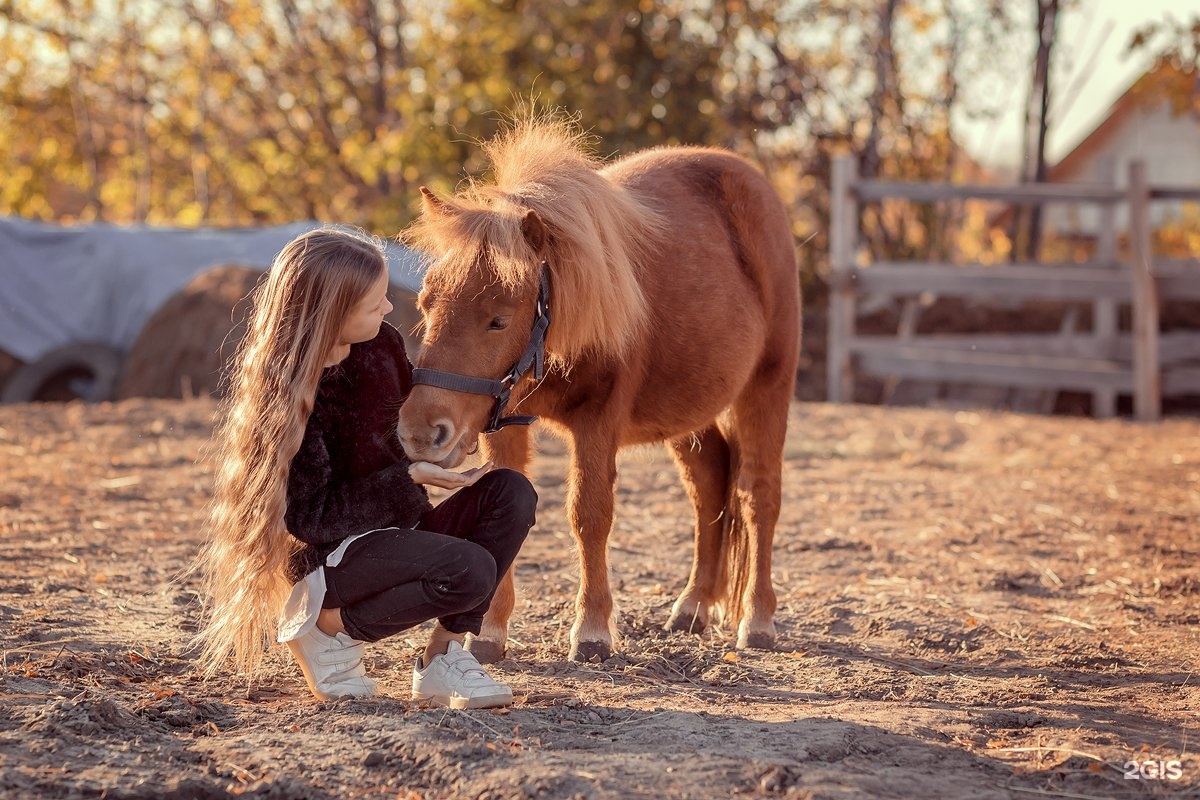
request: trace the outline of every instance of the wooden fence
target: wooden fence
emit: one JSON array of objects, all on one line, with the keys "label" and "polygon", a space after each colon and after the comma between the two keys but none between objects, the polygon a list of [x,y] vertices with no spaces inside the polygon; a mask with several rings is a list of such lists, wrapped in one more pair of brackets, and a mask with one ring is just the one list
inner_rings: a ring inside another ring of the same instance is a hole
[{"label": "wooden fence", "polygon": [[[1200,394],[1200,331],[1164,333],[1159,330],[1160,303],[1170,300],[1200,300],[1200,261],[1154,261],[1151,251],[1150,202],[1165,200],[1200,200],[1200,189],[1148,186],[1142,162],[1130,163],[1127,188],[1048,184],[1009,186],[905,183],[858,178],[853,157],[843,156],[833,164],[831,227],[831,290],[828,349],[828,399],[834,402],[853,401],[856,374],[1060,391],[1071,390],[1091,393],[1093,415],[1106,418],[1116,413],[1118,394],[1132,394],[1135,418],[1153,421],[1161,417],[1163,395]],[[963,265],[921,262],[876,262],[859,247],[859,205],[890,198],[924,203],[981,199],[1024,205],[1052,203],[1092,203],[1100,207],[1101,223],[1095,250],[1089,263],[1020,263],[997,265]],[[915,334],[915,298],[927,294],[978,299],[1052,300],[1091,305],[1092,330],[1051,334]],[[861,300],[869,294],[906,299],[897,334],[889,336],[862,336],[855,331]],[[1118,258],[1116,208],[1123,203],[1129,207],[1130,260],[1125,264]],[[1131,332],[1119,331],[1118,312],[1121,304],[1132,305]]]}]

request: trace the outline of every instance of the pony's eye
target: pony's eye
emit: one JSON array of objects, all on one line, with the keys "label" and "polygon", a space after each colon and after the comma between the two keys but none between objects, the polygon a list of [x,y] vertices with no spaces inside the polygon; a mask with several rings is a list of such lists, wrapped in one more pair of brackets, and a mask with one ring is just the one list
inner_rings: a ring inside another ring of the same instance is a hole
[{"label": "pony's eye", "polygon": [[495,331],[503,330],[508,326],[509,322],[508,318],[499,316],[492,319],[488,326],[488,330]]}]

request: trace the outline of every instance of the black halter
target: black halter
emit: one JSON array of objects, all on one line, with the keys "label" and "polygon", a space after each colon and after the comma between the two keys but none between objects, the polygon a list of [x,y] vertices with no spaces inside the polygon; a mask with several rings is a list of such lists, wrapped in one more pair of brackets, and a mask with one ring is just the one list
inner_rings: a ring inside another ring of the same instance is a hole
[{"label": "black halter", "polygon": [[544,374],[545,348],[545,336],[551,321],[548,266],[544,260],[541,266],[539,291],[535,308],[535,315],[529,341],[523,354],[501,379],[497,380],[474,377],[451,372],[422,368],[414,368],[411,382],[461,392],[484,395],[496,398],[489,423],[483,433],[492,433],[505,426],[515,424],[528,425],[537,420],[535,416],[502,416],[513,388],[532,366],[534,380],[541,380]]}]

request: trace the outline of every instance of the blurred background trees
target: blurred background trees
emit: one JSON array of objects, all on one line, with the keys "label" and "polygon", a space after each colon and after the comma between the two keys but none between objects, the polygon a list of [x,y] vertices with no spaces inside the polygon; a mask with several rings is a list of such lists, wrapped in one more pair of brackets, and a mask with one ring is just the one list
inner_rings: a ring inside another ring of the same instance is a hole
[{"label": "blurred background trees", "polygon": [[[917,180],[974,179],[983,171],[956,143],[956,125],[998,113],[1016,76],[1040,89],[1022,48],[1055,0],[927,0],[262,0],[0,0],[0,213],[51,220],[225,226],[317,219],[357,224],[388,236],[412,219],[419,182],[451,191],[463,177],[483,171],[476,140],[492,135],[504,113],[523,100],[576,112],[603,157],[667,143],[722,144],[759,161],[791,205],[807,282],[815,289],[824,259],[829,163],[836,153],[855,152],[866,175]],[[904,257],[996,248],[981,219],[962,209],[925,208],[903,212],[867,207],[863,231],[877,251]],[[1194,79],[1198,28],[1149,26],[1134,45],[1161,53]],[[1042,110],[1051,100],[1029,97]]]}]

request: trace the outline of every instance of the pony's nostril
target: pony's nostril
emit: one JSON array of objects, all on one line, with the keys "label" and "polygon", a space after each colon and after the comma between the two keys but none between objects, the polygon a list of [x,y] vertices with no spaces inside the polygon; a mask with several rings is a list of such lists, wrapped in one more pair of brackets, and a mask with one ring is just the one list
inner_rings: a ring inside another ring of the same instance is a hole
[{"label": "pony's nostril", "polygon": [[447,422],[438,422],[433,427],[433,440],[432,442],[434,447],[441,447],[448,443],[453,433],[453,427]]}]

